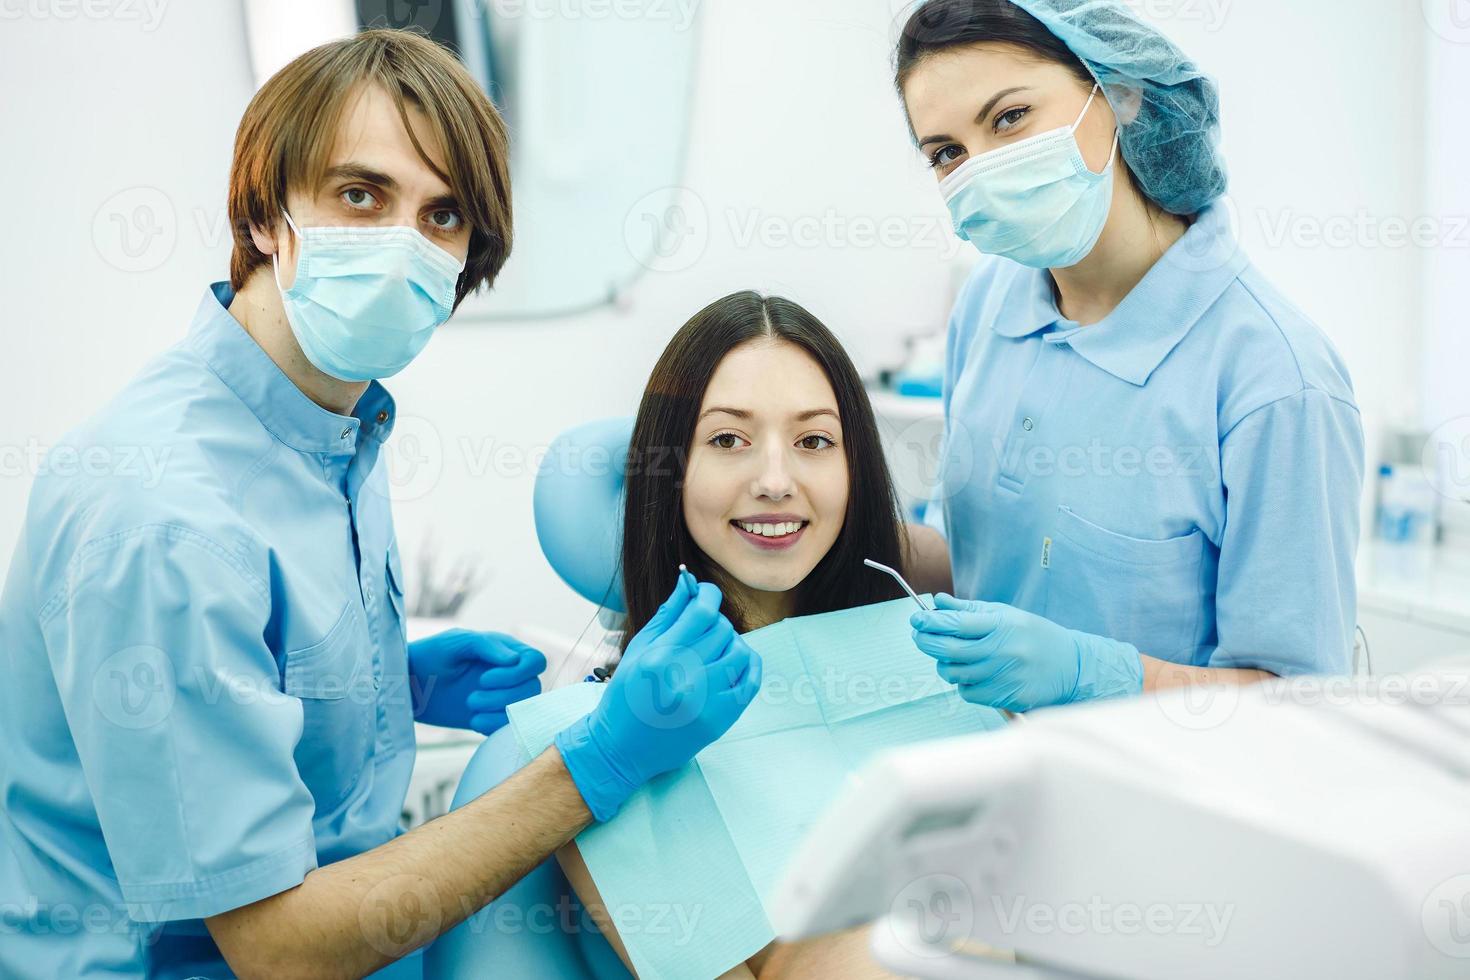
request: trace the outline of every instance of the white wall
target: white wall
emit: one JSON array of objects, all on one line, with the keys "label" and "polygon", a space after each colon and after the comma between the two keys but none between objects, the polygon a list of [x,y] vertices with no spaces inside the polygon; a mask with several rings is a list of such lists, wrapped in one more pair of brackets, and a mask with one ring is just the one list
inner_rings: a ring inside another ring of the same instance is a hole
[{"label": "white wall", "polygon": [[[1232,175],[1231,197],[1239,213],[1241,237],[1256,264],[1332,338],[1345,358],[1353,378],[1367,433],[1370,485],[1365,491],[1363,515],[1366,534],[1378,443],[1385,423],[1413,418],[1417,405],[1424,310],[1420,290],[1423,251],[1388,243],[1393,223],[1410,221],[1423,214],[1425,124],[1422,61],[1431,35],[1418,2],[1383,3],[1379,0],[1311,0],[1282,3],[1253,0],[1217,0],[1214,23],[1190,15],[1212,8],[1203,0],[1179,0],[1165,26],[1196,59],[1219,77],[1222,90],[1224,144]],[[1168,10],[1170,0],[1157,0],[1159,9]]]},{"label": "white wall", "polygon": [[1457,480],[1444,478],[1443,487],[1456,489],[1463,500],[1470,489],[1463,476],[1470,461],[1470,443],[1460,443],[1470,432],[1470,319],[1466,313],[1467,286],[1470,282],[1470,154],[1470,117],[1466,111],[1465,94],[1470,91],[1470,20],[1441,22],[1429,42],[1425,63],[1426,83],[1428,176],[1423,210],[1428,214],[1443,216],[1436,247],[1426,250],[1423,283],[1426,300],[1424,315],[1423,400],[1420,421],[1425,430],[1442,436],[1460,467]]},{"label": "white wall", "polygon": [[207,281],[226,277],[229,240],[224,218],[224,196],[235,128],[252,91],[238,5],[216,2],[158,6],[154,4],[0,4],[0,181],[5,189],[5,219],[0,230],[0,492],[0,553],[7,568],[33,474],[32,456],[94,410],[155,352],[182,336]]},{"label": "white wall", "polygon": [[[534,543],[529,456],[567,426],[594,417],[631,413],[648,371],[667,337],[698,307],[733,288],[774,290],[806,303],[847,341],[862,369],[874,370],[898,351],[903,334],[941,326],[949,294],[947,264],[959,253],[926,170],[907,146],[887,67],[893,0],[709,0],[687,183],[707,216],[708,242],[684,271],[648,274],[621,308],[560,321],[491,326],[455,321],[391,387],[400,401],[397,521],[410,562],[430,528],[443,552],[478,551],[490,559],[491,587],[466,610],[473,623],[497,629],[533,621],[577,633],[592,610],[559,584]],[[206,282],[226,274],[223,199],[234,127],[251,91],[240,11],[225,0],[168,5],[155,29],[115,20],[24,19],[0,24],[0,90],[8,93],[0,113],[11,220],[4,237],[3,384],[0,388],[0,452],[50,441],[91,411],[153,351],[180,336]],[[1420,363],[1422,256],[1413,248],[1314,245],[1300,237],[1334,216],[1414,217],[1423,205],[1422,55],[1429,33],[1416,5],[1365,0],[1139,0],[1223,84],[1226,141],[1244,240],[1258,263],[1338,343],[1352,370],[1371,435],[1385,417],[1414,402]],[[149,202],[172,233],[135,261],[120,252],[112,215]],[[29,481],[25,472],[0,477],[0,552],[10,553]],[[873,242],[880,227],[897,241]]]}]

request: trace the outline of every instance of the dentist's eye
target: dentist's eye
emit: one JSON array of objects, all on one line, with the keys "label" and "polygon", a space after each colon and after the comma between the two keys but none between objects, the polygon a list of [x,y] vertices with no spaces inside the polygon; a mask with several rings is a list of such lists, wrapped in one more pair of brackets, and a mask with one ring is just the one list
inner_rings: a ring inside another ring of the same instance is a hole
[{"label": "dentist's eye", "polygon": [[345,203],[354,208],[363,209],[370,208],[378,202],[370,192],[362,188],[349,188],[341,193],[340,197]]},{"label": "dentist's eye", "polygon": [[437,232],[452,233],[458,231],[462,225],[464,220],[458,212],[452,210],[442,209],[432,213],[429,217],[429,223]]},{"label": "dentist's eye", "polygon": [[1030,107],[1017,107],[1001,114],[996,120],[993,129],[996,133],[1004,133],[1017,126],[1030,111]]},{"label": "dentist's eye", "polygon": [[[739,447],[735,444],[743,440],[737,435],[730,432],[721,432],[713,436],[708,440],[708,444],[716,448],[726,450],[732,450]],[[733,442],[725,442],[730,439]]]},{"label": "dentist's eye", "polygon": [[966,152],[964,148],[956,144],[949,144],[941,147],[929,157],[929,165],[935,169],[943,169],[951,166],[959,160]]},{"label": "dentist's eye", "polygon": [[[837,446],[835,441],[826,436],[815,434],[804,436],[798,443],[802,448],[810,450],[817,451]],[[825,445],[810,445],[814,441],[821,443],[825,443]]]}]

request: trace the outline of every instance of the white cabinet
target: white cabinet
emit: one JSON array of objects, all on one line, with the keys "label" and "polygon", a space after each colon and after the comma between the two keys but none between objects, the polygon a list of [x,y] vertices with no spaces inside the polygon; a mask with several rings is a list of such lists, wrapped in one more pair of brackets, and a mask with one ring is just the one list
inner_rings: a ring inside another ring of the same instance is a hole
[{"label": "white cabinet", "polygon": [[1374,675],[1411,672],[1448,657],[1470,655],[1470,560],[1454,552],[1401,549],[1375,542],[1365,546],[1359,565],[1359,623],[1367,639]]},{"label": "white cabinet", "polygon": [[1470,632],[1454,630],[1417,621],[1398,614],[1381,612],[1364,605],[1360,607],[1359,621],[1367,640],[1374,675],[1407,673],[1454,655],[1470,656]]},{"label": "white cabinet", "polygon": [[901,396],[888,391],[872,390],[869,394],[888,466],[906,520],[916,520],[921,508],[937,490],[944,428],[941,400],[937,398]]}]

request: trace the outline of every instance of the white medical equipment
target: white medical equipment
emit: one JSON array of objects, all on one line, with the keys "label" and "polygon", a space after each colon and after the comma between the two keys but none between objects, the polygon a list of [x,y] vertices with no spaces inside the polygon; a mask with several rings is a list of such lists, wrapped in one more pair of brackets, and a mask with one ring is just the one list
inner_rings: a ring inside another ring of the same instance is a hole
[{"label": "white medical equipment", "polygon": [[874,920],[871,949],[880,964],[903,975],[930,978],[1235,978],[1249,976],[1383,980],[1470,977],[1470,660],[1409,678],[1283,680],[1251,688],[1218,687],[1031,713],[1025,726],[907,748],[875,758],[809,833],[773,899],[772,922],[785,939],[811,936]]}]

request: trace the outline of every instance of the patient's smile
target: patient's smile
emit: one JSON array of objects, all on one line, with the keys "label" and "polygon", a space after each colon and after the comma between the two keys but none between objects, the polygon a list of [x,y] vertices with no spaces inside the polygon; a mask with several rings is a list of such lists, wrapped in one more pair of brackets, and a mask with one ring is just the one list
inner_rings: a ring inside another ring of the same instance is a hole
[{"label": "patient's smile", "polygon": [[706,390],[692,442],[683,500],[685,521],[696,545],[741,588],[761,593],[784,593],[798,586],[829,551],[842,526],[848,503],[848,473],[836,396],[822,366],[807,351],[787,341],[763,338],[736,347],[720,362]]},{"label": "patient's smile", "polygon": [[745,520],[739,519],[730,521],[731,526],[744,538],[756,547],[768,551],[783,551],[794,546],[801,538],[810,521],[783,515],[759,515],[754,519]]}]

